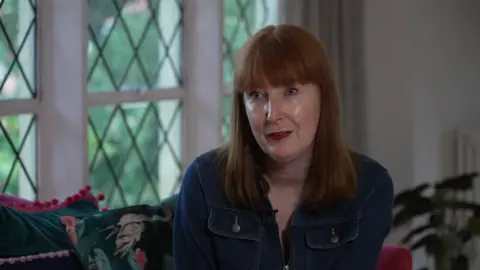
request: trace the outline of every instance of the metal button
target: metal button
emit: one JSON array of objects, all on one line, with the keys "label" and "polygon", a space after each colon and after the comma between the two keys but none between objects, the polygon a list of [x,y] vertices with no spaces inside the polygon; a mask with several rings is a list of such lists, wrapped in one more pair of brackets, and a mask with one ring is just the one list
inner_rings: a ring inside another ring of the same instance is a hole
[{"label": "metal button", "polygon": [[332,228],[332,232],[330,238],[330,242],[334,244],[338,242],[339,241],[339,237],[335,234],[335,230],[336,229]]},{"label": "metal button", "polygon": [[236,215],[235,220],[235,221],[233,225],[232,226],[232,230],[234,233],[238,233],[241,229],[240,225],[238,223],[238,218]]}]

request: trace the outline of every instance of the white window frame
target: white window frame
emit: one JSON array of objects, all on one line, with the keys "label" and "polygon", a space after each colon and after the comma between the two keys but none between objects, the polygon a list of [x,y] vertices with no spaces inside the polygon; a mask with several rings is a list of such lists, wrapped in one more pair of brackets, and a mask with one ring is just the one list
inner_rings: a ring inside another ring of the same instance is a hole
[{"label": "white window frame", "polygon": [[[286,21],[285,16],[285,11],[288,7],[287,6],[287,0],[264,0],[266,5],[270,8],[269,15],[268,19],[264,23],[263,21],[264,25],[261,25],[261,20],[255,20],[254,29],[258,29],[257,30],[266,25],[273,25],[283,23]],[[232,97],[233,91],[233,84],[224,82],[223,85],[223,94],[224,98]],[[261,1],[257,1],[254,3],[258,6],[254,9],[261,12],[264,9],[260,6],[262,3]],[[255,14],[259,16],[263,16],[263,14]]]},{"label": "white window frame", "polygon": [[38,7],[39,47],[40,80],[39,84],[40,100],[38,113],[38,138],[39,146],[38,173],[39,199],[68,196],[89,183],[89,165],[87,149],[88,109],[93,106],[112,105],[127,102],[143,102],[178,99],[183,101],[182,122],[182,167],[186,168],[196,156],[217,146],[221,141],[221,122],[222,64],[223,0],[184,0],[182,73],[184,84],[179,88],[158,91],[134,92],[115,92],[87,93],[88,51],[88,1],[76,1],[51,0],[41,2]]},{"label": "white window frame", "polygon": [[[183,101],[182,122],[182,168],[184,169],[199,155],[220,145],[223,141],[221,130],[224,110],[223,96],[231,94],[230,86],[224,84],[222,51],[223,47],[223,0],[183,0],[182,67],[183,86],[162,91],[87,93],[88,56],[88,1],[48,0],[39,2],[37,6],[37,99],[0,101],[0,116],[28,113],[36,114],[37,124],[37,195],[39,200],[47,200],[56,197],[62,198],[71,195],[90,182],[87,137],[89,107],[111,105],[127,102],[145,102],[169,99],[179,99]],[[279,0],[266,0],[270,2]],[[277,4],[279,8],[283,5]]]}]

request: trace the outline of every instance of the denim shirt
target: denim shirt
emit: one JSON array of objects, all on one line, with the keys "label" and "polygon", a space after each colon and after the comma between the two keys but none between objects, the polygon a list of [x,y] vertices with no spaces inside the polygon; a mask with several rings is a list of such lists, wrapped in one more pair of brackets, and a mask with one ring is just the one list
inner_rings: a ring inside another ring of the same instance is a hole
[{"label": "denim shirt", "polygon": [[187,169],[180,192],[174,230],[174,261],[176,270],[350,270],[375,270],[383,242],[390,230],[392,221],[393,183],[386,169],[370,158],[361,157],[362,163],[358,172],[358,186],[355,198],[344,202],[322,213],[313,214],[300,206],[294,213],[291,224],[290,257],[289,265],[285,266],[283,261],[277,224],[273,215],[260,215],[252,211],[242,210],[231,207],[224,197],[218,172],[215,168],[215,153],[209,152],[197,158]]}]

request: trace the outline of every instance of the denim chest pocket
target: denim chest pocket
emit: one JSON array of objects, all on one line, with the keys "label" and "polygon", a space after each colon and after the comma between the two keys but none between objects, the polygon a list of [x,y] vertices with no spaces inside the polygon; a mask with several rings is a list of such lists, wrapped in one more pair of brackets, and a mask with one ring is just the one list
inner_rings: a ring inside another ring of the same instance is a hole
[{"label": "denim chest pocket", "polygon": [[338,221],[326,222],[318,225],[312,226],[307,228],[306,233],[306,242],[308,247],[314,249],[329,249],[333,248],[338,247],[357,238],[359,231],[359,218],[355,217],[347,220],[342,221]]},{"label": "denim chest pocket", "polygon": [[259,218],[250,213],[227,208],[217,207],[210,207],[210,211],[208,219],[208,228],[213,235],[214,248],[219,269],[240,270],[258,270],[260,255],[260,243],[263,233],[263,226]]},{"label": "denim chest pocket", "polygon": [[326,222],[306,227],[306,245],[308,249],[306,254],[307,258],[307,270],[330,269],[334,265],[341,255],[346,246],[357,238],[359,233],[359,217],[350,218],[350,219]]}]

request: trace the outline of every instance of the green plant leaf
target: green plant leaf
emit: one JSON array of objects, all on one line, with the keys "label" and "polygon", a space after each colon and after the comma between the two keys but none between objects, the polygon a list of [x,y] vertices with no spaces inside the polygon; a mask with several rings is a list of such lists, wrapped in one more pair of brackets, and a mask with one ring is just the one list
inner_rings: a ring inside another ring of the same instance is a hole
[{"label": "green plant leaf", "polygon": [[461,200],[449,199],[443,199],[445,200],[440,200],[436,202],[438,208],[452,210],[464,210],[462,211],[469,210],[475,212],[476,212],[480,211],[480,205],[470,202],[466,202]]},{"label": "green plant leaf", "polygon": [[414,218],[431,212],[435,210],[435,206],[430,198],[422,197],[416,197],[411,199],[411,200],[404,204],[403,208],[395,214],[393,224],[394,227],[398,227],[403,225],[408,222],[409,222]]},{"label": "green plant leaf", "polygon": [[423,225],[416,228],[410,231],[401,241],[401,243],[405,244],[411,241],[411,239],[419,234],[421,234],[430,229],[434,229],[436,227],[432,224],[426,224],[428,225]]},{"label": "green plant leaf", "polygon": [[396,195],[394,201],[394,207],[400,206],[405,204],[409,202],[411,200],[415,198],[418,198],[423,197],[422,193],[428,188],[430,187],[430,184],[426,183],[425,184],[421,184],[420,186],[413,188],[404,190]]},{"label": "green plant leaf", "polygon": [[473,187],[473,181],[477,178],[478,174],[479,173],[468,173],[460,175],[456,176],[447,178],[444,180],[436,184],[435,187],[436,190],[463,191],[471,190]]},{"label": "green plant leaf", "polygon": [[468,230],[472,235],[476,236],[480,236],[480,218],[478,217],[473,217],[469,219],[468,226],[467,225]]},{"label": "green plant leaf", "polygon": [[460,254],[459,256],[452,260],[451,269],[452,270],[469,270],[469,262],[468,257],[463,254]]},{"label": "green plant leaf", "polygon": [[411,245],[410,248],[412,251],[421,248],[425,248],[425,251],[430,255],[442,255],[445,253],[444,248],[441,241],[438,236],[432,233],[433,234],[428,234],[424,236]]}]

